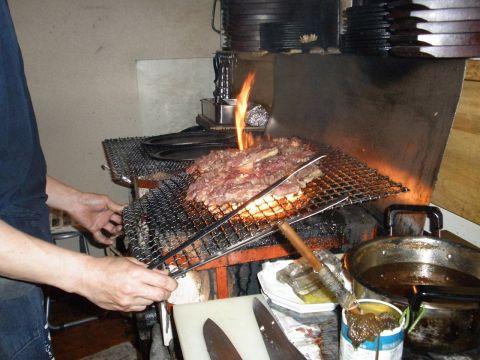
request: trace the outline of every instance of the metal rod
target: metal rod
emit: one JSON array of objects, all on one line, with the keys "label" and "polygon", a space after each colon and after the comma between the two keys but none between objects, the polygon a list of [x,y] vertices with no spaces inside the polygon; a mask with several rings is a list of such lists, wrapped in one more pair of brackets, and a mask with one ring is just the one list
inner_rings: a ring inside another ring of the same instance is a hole
[{"label": "metal rod", "polygon": [[[257,241],[276,232],[276,224],[272,224],[270,228],[264,231],[257,236],[250,238],[235,244],[207,259],[194,265],[175,273],[175,272],[170,275],[174,278],[177,278],[182,276],[189,271],[206,264],[241,248],[255,241]],[[348,196],[346,196],[332,201],[318,209],[309,213],[299,216],[294,217],[285,221],[290,224],[294,224],[298,222],[333,208],[339,205],[348,200]]]},{"label": "metal rod", "polygon": [[118,173],[112,169],[108,166],[104,164],[102,164],[101,167],[103,170],[107,170],[111,172],[113,174],[122,179],[123,181],[129,185],[133,184],[132,183],[132,180],[125,176]]},{"label": "metal rod", "polygon": [[266,195],[281,185],[299,172],[327,156],[326,154],[318,155],[318,154],[306,162],[288,175],[277,181],[244,203],[239,207],[205,228],[198,232],[192,237],[175,249],[172,250],[162,257],[159,258],[152,262],[148,267],[149,269],[156,268],[167,259],[184,249],[206,235],[224,224],[247,207],[251,203],[252,203]]}]

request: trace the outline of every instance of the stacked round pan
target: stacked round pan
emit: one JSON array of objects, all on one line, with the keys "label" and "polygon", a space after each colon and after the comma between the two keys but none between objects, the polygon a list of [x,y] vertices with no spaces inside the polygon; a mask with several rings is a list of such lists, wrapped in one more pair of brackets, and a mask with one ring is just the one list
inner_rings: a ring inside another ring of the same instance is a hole
[{"label": "stacked round pan", "polygon": [[390,23],[387,18],[390,13],[385,3],[381,3],[347,8],[345,12],[346,22],[346,32],[341,36],[340,48],[343,53],[353,53],[371,55],[386,55],[391,48],[390,41]]},{"label": "stacked round pan", "polygon": [[373,54],[385,54],[389,53],[397,56],[414,57],[475,57],[480,56],[480,1],[476,0],[397,0],[388,2],[353,7],[346,10],[346,30],[341,39],[341,50],[346,53]]},{"label": "stacked round pan", "polygon": [[223,27],[225,30],[227,44],[232,50],[239,51],[259,51],[261,48],[260,25],[266,23],[272,23],[285,22],[291,20],[295,4],[295,0],[224,0],[223,9]]}]

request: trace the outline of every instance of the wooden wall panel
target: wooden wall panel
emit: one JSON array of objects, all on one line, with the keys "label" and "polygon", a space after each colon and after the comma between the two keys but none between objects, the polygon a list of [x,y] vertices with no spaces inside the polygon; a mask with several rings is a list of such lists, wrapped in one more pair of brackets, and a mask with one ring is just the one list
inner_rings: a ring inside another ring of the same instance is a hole
[{"label": "wooden wall panel", "polygon": [[476,81],[480,81],[480,60],[469,60],[467,64],[466,74],[465,76],[465,80]]},{"label": "wooden wall panel", "polygon": [[452,131],[446,149],[445,155],[440,169],[438,181],[432,197],[432,202],[456,214],[480,225],[480,61],[469,61],[466,74],[466,79],[471,79],[464,82],[463,88]]}]

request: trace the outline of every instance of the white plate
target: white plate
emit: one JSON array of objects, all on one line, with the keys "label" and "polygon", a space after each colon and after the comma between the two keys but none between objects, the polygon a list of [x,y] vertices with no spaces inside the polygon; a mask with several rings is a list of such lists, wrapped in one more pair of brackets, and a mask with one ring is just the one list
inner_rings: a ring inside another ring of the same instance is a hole
[{"label": "white plate", "polygon": [[268,262],[263,264],[263,270],[258,273],[258,278],[263,291],[267,297],[269,297],[273,303],[300,313],[307,313],[327,311],[331,311],[336,307],[336,303],[305,304],[294,292],[289,285],[281,283],[276,279],[276,273],[292,262],[292,260],[281,260],[273,262]]}]

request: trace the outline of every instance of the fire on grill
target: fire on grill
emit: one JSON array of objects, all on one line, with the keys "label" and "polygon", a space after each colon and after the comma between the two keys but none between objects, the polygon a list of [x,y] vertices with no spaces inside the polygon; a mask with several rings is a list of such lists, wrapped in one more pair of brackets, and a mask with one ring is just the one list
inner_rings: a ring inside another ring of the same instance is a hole
[{"label": "fire on grill", "polygon": [[[277,223],[282,220],[292,223],[309,217],[327,209],[386,197],[406,190],[401,184],[395,183],[357,160],[330,146],[309,144],[298,138],[256,138],[244,132],[246,106],[254,77],[250,73],[237,100],[236,129],[239,148],[214,151],[198,159],[186,171],[169,179],[124,210],[125,232],[136,258],[155,268],[165,263],[171,266],[172,276],[179,276],[192,269],[252,242],[272,234]],[[318,154],[325,154],[320,163]]]},{"label": "fire on grill", "polygon": [[[270,139],[257,137],[245,132],[245,118],[249,95],[254,82],[254,74],[250,73],[245,81],[238,97],[235,116],[237,137],[239,149],[232,149],[213,151],[207,155],[200,158],[185,171],[194,176],[196,180],[188,187],[186,200],[200,202],[212,209],[229,204],[234,210],[241,204],[247,201],[280,179],[293,172],[296,168],[310,159],[315,153],[313,146],[297,138],[280,138]],[[283,198],[287,200],[289,204],[294,204],[298,201],[304,203],[306,199],[301,189],[305,187],[307,183],[323,175],[322,171],[316,166],[310,166],[300,172],[293,178],[276,188],[269,194],[248,205],[245,211],[256,218],[267,216],[277,216],[284,212],[284,208],[275,204]]]},{"label": "fire on grill", "polygon": [[[197,179],[190,186],[187,193],[187,200],[193,200],[204,203],[206,205],[221,206],[227,203],[242,203],[250,199],[273,183],[294,171],[297,167],[310,159],[315,153],[310,145],[296,138],[276,138],[271,140],[265,139],[257,139],[254,145],[246,150],[239,150],[233,149],[214,151],[196,161],[192,166],[187,169],[187,173],[195,175]],[[276,198],[300,193],[301,189],[305,187],[307,183],[323,175],[322,171],[317,166],[312,166],[302,171],[293,179],[275,189],[272,195]]]}]

